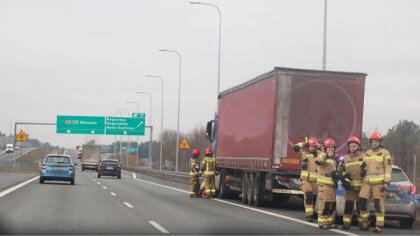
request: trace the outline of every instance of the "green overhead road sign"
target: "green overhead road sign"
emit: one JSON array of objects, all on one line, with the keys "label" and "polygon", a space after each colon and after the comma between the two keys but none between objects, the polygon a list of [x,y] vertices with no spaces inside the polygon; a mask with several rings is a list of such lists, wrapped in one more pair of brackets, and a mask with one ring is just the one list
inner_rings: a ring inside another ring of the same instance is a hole
[{"label": "green overhead road sign", "polygon": [[143,118],[145,118],[145,113],[132,113],[132,117]]},{"label": "green overhead road sign", "polygon": [[56,133],[71,134],[94,134],[98,135],[101,134],[105,134],[105,117],[87,116],[57,116],[56,129]]},{"label": "green overhead road sign", "polygon": [[106,117],[106,124],[105,126],[107,135],[131,135],[144,136],[145,130],[145,119],[144,117],[140,118],[134,117]]}]

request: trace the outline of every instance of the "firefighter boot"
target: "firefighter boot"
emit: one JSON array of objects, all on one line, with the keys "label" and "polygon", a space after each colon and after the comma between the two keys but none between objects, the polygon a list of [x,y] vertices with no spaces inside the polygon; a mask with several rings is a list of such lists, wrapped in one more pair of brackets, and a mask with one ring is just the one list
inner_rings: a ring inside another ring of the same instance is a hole
[{"label": "firefighter boot", "polygon": [[310,215],[306,216],[307,223],[308,222],[313,222],[313,215]]},{"label": "firefighter boot", "polygon": [[369,221],[367,222],[362,222],[359,227],[361,230],[369,231]]},{"label": "firefighter boot", "polygon": [[342,230],[350,230],[350,225],[343,224],[345,225],[342,226]]},{"label": "firefighter boot", "polygon": [[381,233],[382,231],[380,226],[376,226],[376,227],[373,232],[377,233]]}]

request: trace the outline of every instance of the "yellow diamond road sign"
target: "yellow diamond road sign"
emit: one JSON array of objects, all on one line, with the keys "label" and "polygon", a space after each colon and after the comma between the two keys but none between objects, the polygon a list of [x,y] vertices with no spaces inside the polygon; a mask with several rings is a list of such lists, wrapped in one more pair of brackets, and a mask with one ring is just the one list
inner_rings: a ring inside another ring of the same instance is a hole
[{"label": "yellow diamond road sign", "polygon": [[184,138],[181,143],[180,142],[179,148],[188,149],[190,148],[190,146],[187,140]]},{"label": "yellow diamond road sign", "polygon": [[20,130],[20,131],[16,139],[16,141],[28,141],[28,139],[26,135],[23,131],[24,130]]}]

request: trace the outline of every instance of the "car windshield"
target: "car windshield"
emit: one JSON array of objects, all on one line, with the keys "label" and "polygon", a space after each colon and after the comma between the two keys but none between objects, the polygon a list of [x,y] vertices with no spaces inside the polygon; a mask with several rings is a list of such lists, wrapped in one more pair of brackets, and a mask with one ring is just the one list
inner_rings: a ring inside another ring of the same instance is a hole
[{"label": "car windshield", "polygon": [[118,163],[114,161],[105,161],[101,163],[105,166],[118,166]]},{"label": "car windshield", "polygon": [[394,182],[398,182],[409,181],[406,175],[402,170],[398,169],[393,169],[392,176],[392,180],[390,181]]},{"label": "car windshield", "polygon": [[57,163],[66,164],[70,164],[70,159],[69,157],[61,156],[50,156],[46,159],[45,163]]}]

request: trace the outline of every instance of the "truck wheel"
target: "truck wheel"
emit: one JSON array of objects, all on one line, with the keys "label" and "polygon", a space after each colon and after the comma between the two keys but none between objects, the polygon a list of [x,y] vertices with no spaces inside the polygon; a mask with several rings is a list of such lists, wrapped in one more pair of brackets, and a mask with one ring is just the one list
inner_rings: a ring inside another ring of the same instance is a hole
[{"label": "truck wheel", "polygon": [[255,174],[253,173],[249,173],[247,181],[247,193],[248,205],[253,205],[254,201],[253,197],[254,191],[254,184]]},{"label": "truck wheel", "polygon": [[225,176],[227,176],[222,172],[220,173],[219,190],[219,197],[222,199],[226,199],[228,195],[227,189],[226,186]]},{"label": "truck wheel", "polygon": [[253,192],[253,198],[254,206],[258,207],[263,205],[263,200],[261,196],[260,180],[260,176],[257,174],[256,173],[254,180],[253,187],[254,185]]},{"label": "truck wheel", "polygon": [[246,172],[245,171],[242,175],[241,182],[241,199],[242,203],[247,204],[247,182],[248,176]]},{"label": "truck wheel", "polygon": [[405,228],[407,229],[412,228],[413,224],[414,224],[414,220],[412,219],[401,219],[403,220],[399,220],[399,223],[401,228]]}]

